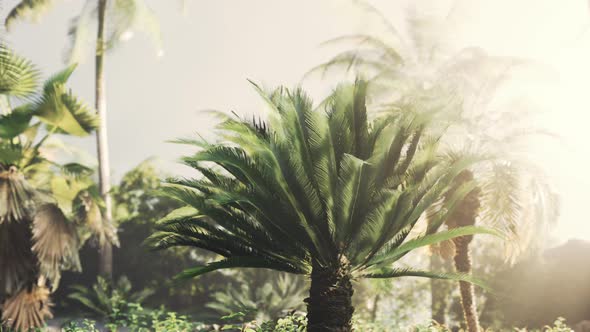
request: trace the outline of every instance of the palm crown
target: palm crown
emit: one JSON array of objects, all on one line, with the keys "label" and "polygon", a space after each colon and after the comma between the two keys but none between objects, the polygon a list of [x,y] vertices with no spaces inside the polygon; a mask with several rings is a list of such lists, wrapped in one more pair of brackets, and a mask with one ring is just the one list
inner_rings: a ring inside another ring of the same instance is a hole
[{"label": "palm crown", "polygon": [[[185,163],[199,171],[204,177],[197,179],[171,179],[165,192],[188,205],[160,221],[160,231],[151,237],[150,242],[157,248],[176,246],[193,246],[217,253],[225,259],[184,271],[183,277],[191,277],[219,269],[237,267],[267,268],[312,276],[312,284],[308,305],[311,330],[324,323],[315,322],[331,316],[321,304],[334,299],[314,300],[314,289],[323,294],[321,284],[336,284],[348,294],[350,278],[363,277],[383,278],[410,275],[470,279],[466,276],[454,276],[395,268],[390,265],[415,248],[461,235],[489,231],[469,227],[432,235],[460,198],[474,187],[469,183],[454,191],[425,235],[405,241],[425,210],[448,192],[453,178],[477,159],[471,158],[448,159],[437,154],[437,143],[440,137],[424,134],[433,116],[409,112],[380,117],[373,121],[368,121],[366,99],[367,84],[362,80],[352,84],[341,85],[320,107],[324,110],[314,110],[311,100],[299,89],[293,91],[279,89],[267,94],[259,90],[270,107],[269,122],[251,122],[226,118],[219,126],[222,142],[210,143],[200,140],[181,140],[203,148],[194,155],[183,159]],[[353,311],[345,309],[342,319],[346,320]]]},{"label": "palm crown", "polygon": [[495,100],[502,93],[502,87],[513,79],[515,70],[530,68],[536,64],[521,58],[489,55],[478,47],[467,47],[451,54],[442,45],[443,40],[435,34],[446,27],[432,17],[424,17],[410,10],[407,20],[407,34],[393,25],[375,9],[365,3],[365,8],[386,26],[387,35],[383,37],[363,34],[343,36],[327,42],[336,44],[347,43],[349,48],[313,69],[310,73],[337,68],[353,69],[364,75],[370,75],[373,91],[386,108],[391,108],[398,104],[412,103],[425,110],[443,104],[457,116],[441,142],[444,148],[455,153],[473,153],[486,154],[489,158],[469,168],[480,183],[481,208],[478,215],[484,223],[502,229],[505,234],[514,241],[506,242],[508,257],[514,260],[528,247],[535,248],[543,239],[541,230],[557,221],[558,201],[556,195],[542,170],[527,151],[531,136],[549,134],[542,129],[531,126],[532,115],[530,104],[521,99],[510,98],[502,103]]},{"label": "palm crown", "polygon": [[[162,46],[159,22],[155,15],[144,0],[114,0],[107,3],[108,29],[106,39],[106,45],[108,49],[115,47],[121,42],[131,37],[134,31],[145,32],[147,36],[151,38],[158,52],[162,52]],[[94,33],[92,27],[96,22],[98,1],[86,1],[79,15],[71,21],[68,31],[69,45],[64,54],[65,60],[70,63],[79,62],[84,58],[93,41]],[[15,23],[21,20],[35,20],[44,15],[46,11],[58,1],[54,0],[21,0],[8,14],[5,20],[5,26],[10,30]]]}]

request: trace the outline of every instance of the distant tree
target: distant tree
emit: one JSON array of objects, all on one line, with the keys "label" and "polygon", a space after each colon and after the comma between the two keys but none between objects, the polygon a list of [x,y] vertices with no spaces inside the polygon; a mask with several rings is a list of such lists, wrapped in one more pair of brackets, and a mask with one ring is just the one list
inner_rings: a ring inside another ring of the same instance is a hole
[{"label": "distant tree", "polygon": [[[438,155],[437,143],[440,137],[425,134],[432,118],[424,114],[400,114],[381,117],[373,121],[368,121],[365,81],[342,85],[315,111],[311,101],[301,90],[278,89],[270,93],[260,92],[270,109],[269,122],[254,122],[225,118],[219,128],[223,141],[211,143],[200,140],[180,140],[202,148],[195,155],[184,158],[184,162],[202,173],[202,179],[171,179],[164,192],[187,205],[160,221],[160,230],[148,240],[157,249],[181,246],[193,246],[217,253],[223,260],[186,270],[180,277],[190,278],[224,268],[264,268],[311,276],[310,296],[306,299],[309,331],[350,331],[353,308],[351,301],[353,290],[351,281],[358,278],[390,278],[406,276],[416,276],[476,281],[463,274],[444,274],[391,267],[393,263],[414,249],[463,235],[494,232],[476,227],[461,228],[434,234],[440,223],[433,223],[423,235],[407,240],[408,236],[426,209],[448,191],[454,177],[478,159],[467,157],[451,161]],[[439,212],[439,219],[441,223],[462,197],[474,188],[468,183],[460,190],[454,191]]]},{"label": "distant tree", "polygon": [[[107,107],[105,69],[105,56],[107,51],[132,36],[134,30],[143,30],[153,37],[161,53],[160,42],[159,22],[144,0],[87,0],[79,16],[72,21],[68,34],[70,38],[70,46],[66,52],[65,58],[68,63],[78,62],[87,51],[92,40],[92,28],[95,24],[97,28],[96,42],[94,50],[95,60],[95,105],[99,120],[99,125],[96,132],[97,142],[97,152],[99,164],[99,185],[100,193],[105,205],[104,217],[107,223],[113,225],[112,214],[112,204],[110,194],[110,168],[107,129]],[[25,19],[34,20],[43,15],[45,11],[57,1],[51,0],[21,0],[8,14],[5,21],[5,25],[9,30],[15,22]],[[104,242],[101,248],[101,259],[99,265],[100,273],[112,278],[112,246],[110,242]]]}]

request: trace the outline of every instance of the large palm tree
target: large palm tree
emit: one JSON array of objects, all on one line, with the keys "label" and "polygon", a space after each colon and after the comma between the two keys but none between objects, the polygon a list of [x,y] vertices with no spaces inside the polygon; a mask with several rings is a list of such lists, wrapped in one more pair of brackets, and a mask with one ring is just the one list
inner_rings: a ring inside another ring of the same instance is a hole
[{"label": "large palm tree", "polygon": [[81,193],[92,186],[87,177],[92,170],[82,165],[74,163],[60,165],[53,161],[44,150],[54,133],[78,136],[89,135],[96,126],[97,118],[65,85],[74,68],[70,67],[46,80],[41,92],[37,92],[38,72],[31,63],[15,54],[4,45],[0,45],[0,96],[4,102],[0,121],[0,298],[1,324],[20,330],[41,327],[45,318],[51,315],[49,295],[57,287],[61,269],[79,269],[78,250],[82,240],[77,222],[89,221],[87,213],[81,212],[82,218],[75,218],[73,209],[74,195],[70,201],[64,195]]},{"label": "large palm tree", "polygon": [[[533,234],[556,220],[556,197],[539,168],[524,152],[523,144],[530,135],[541,132],[529,127],[530,112],[521,105],[516,105],[518,112],[508,109],[494,110],[490,106],[497,91],[510,77],[511,70],[527,63],[521,58],[491,56],[477,48],[464,48],[454,53],[445,51],[440,39],[432,38],[439,31],[445,31],[436,22],[411,12],[407,21],[407,35],[403,34],[372,7],[365,5],[366,9],[384,23],[389,33],[388,38],[361,34],[337,38],[331,42],[344,42],[355,47],[339,54],[311,71],[324,71],[333,67],[353,69],[371,77],[372,84],[377,87],[373,92],[388,108],[411,102],[427,109],[447,105],[446,109],[460,116],[452,124],[443,139],[445,149],[453,152],[477,151],[488,156],[485,161],[464,170],[455,180],[454,187],[460,188],[463,182],[476,182],[476,188],[460,202],[456,211],[448,216],[444,223],[449,229],[475,225],[477,220],[502,229],[513,241],[507,243],[514,249],[513,243],[520,249],[532,246],[539,234]],[[470,283],[459,282],[462,303],[467,327],[470,332],[480,331],[473,287]],[[471,262],[469,246],[473,236],[464,236],[452,240],[454,264],[457,272],[471,274]],[[510,258],[516,257],[518,250],[511,250]],[[438,319],[445,316],[433,310]]]},{"label": "large palm tree", "polygon": [[[368,121],[366,98],[367,84],[361,80],[353,84],[342,85],[315,111],[310,99],[299,89],[294,90],[278,89],[270,93],[260,92],[270,108],[269,122],[252,122],[226,118],[219,127],[222,140],[214,143],[197,140],[180,140],[198,146],[203,150],[183,159],[185,163],[202,173],[202,179],[172,179],[164,192],[187,205],[160,222],[160,230],[148,241],[158,249],[176,246],[193,246],[217,253],[224,259],[186,270],[181,277],[195,277],[218,269],[243,267],[271,269],[310,276],[311,282],[307,303],[308,331],[351,331],[353,280],[360,278],[389,278],[405,276],[418,276],[471,281],[463,274],[445,274],[396,268],[392,264],[409,252],[419,247],[459,236],[490,231],[473,227],[461,228],[434,234],[440,223],[434,222],[424,234],[408,240],[408,236],[426,209],[449,191],[454,178],[477,158],[446,159],[438,154],[437,143],[440,137],[425,134],[432,118],[426,114],[397,114]],[[438,214],[441,223],[463,196],[472,190],[471,183],[452,193]]]},{"label": "large palm tree", "polygon": [[[108,224],[113,224],[112,211],[110,172],[107,126],[107,108],[105,66],[105,55],[106,51],[118,45],[120,41],[128,39],[135,30],[144,30],[153,38],[160,51],[160,41],[159,24],[153,13],[143,0],[87,0],[79,16],[72,21],[69,31],[70,45],[66,53],[66,61],[70,63],[80,61],[88,47],[88,43],[92,40],[92,25],[97,25],[97,31],[95,49],[95,107],[100,120],[96,133],[97,143],[97,153],[99,164],[99,189],[106,208],[103,216]],[[10,11],[5,20],[5,24],[8,29],[17,21],[23,19],[31,20],[40,17],[56,0],[22,0]],[[112,277],[112,243],[108,241],[102,244],[99,267],[101,274]]]}]

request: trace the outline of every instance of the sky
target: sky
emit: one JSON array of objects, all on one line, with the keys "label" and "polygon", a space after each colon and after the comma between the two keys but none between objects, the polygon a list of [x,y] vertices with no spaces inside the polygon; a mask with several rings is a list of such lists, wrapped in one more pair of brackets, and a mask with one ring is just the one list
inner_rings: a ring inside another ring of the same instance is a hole
[{"label": "sky", "polygon": [[[247,78],[269,87],[280,85],[293,86],[301,84],[317,99],[331,90],[333,84],[319,80],[301,80],[308,70],[333,55],[332,51],[319,45],[324,41],[347,34],[361,32],[377,33],[379,21],[346,0],[188,0],[183,11],[178,0],[147,0],[159,18],[163,37],[163,57],[148,40],[139,34],[108,54],[106,67],[109,135],[112,167],[115,179],[150,156],[157,156],[168,174],[191,174],[176,162],[179,157],[194,151],[189,147],[168,143],[172,139],[200,134],[208,137],[215,122],[203,110],[235,111],[239,114],[260,114],[262,104]],[[545,69],[518,87],[523,94],[530,94],[544,112],[540,120],[545,127],[559,136],[558,140],[538,142],[532,149],[561,197],[561,217],[553,233],[558,242],[573,238],[590,239],[590,220],[586,212],[589,203],[590,133],[588,129],[590,104],[587,90],[590,84],[590,11],[586,0],[461,0],[455,1],[375,0],[369,2],[395,25],[403,21],[403,8],[414,2],[419,11],[447,16],[446,28],[438,33],[453,47],[479,46],[490,54],[523,57],[539,63]],[[47,75],[64,67],[62,56],[67,43],[66,36],[68,22],[78,13],[83,4],[81,0],[60,1],[35,24],[19,23],[5,36],[16,51],[32,60]],[[70,82],[76,93],[92,104],[93,98],[93,62],[91,57],[80,63]],[[88,138],[71,142],[94,154],[94,139]],[[2,18],[16,1],[0,0]]]}]

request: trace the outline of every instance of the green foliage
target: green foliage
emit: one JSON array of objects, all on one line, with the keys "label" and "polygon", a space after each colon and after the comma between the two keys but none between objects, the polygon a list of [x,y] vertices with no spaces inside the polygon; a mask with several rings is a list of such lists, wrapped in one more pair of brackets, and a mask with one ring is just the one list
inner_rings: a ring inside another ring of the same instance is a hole
[{"label": "green foliage", "polygon": [[213,292],[212,297],[212,302],[207,303],[207,307],[213,309],[218,313],[224,315],[230,315],[238,312],[243,313],[238,317],[233,317],[240,321],[247,321],[254,320],[259,321],[274,320],[282,316],[287,312],[303,309],[303,300],[307,294],[307,286],[302,277],[265,270],[245,270],[237,272],[232,281],[223,291]]},{"label": "green foliage", "polygon": [[190,322],[187,316],[179,315],[173,312],[166,312],[162,309],[158,309],[160,310],[155,311],[150,314],[151,320],[151,328],[149,331],[159,332],[174,331],[184,332],[195,331],[199,329],[202,324]]},{"label": "green foliage", "polygon": [[359,34],[342,36],[325,43],[343,46],[344,50],[310,71],[324,73],[332,69],[344,69],[370,78],[373,96],[386,105],[401,105],[400,110],[409,102],[419,109],[439,108],[454,121],[442,123],[451,127],[443,138],[443,146],[452,153],[474,151],[487,156],[486,160],[470,168],[481,187],[479,219],[485,224],[496,228],[505,234],[506,248],[503,254],[513,261],[524,253],[534,252],[545,239],[547,229],[557,221],[559,212],[559,200],[540,165],[535,163],[535,158],[527,153],[531,136],[552,135],[541,128],[530,126],[535,122],[533,111],[537,106],[529,102],[523,102],[521,96],[505,98],[503,89],[518,70],[533,67],[531,62],[521,58],[491,55],[478,48],[468,47],[458,50],[446,50],[438,34],[446,28],[437,18],[425,15],[415,7],[409,7],[405,14],[407,27],[402,29],[382,15],[375,7],[365,3],[361,6],[370,17],[383,24],[388,36]]},{"label": "green foliage", "polygon": [[[306,331],[307,323],[306,317],[300,313],[293,312],[285,316],[274,320],[262,322],[253,321],[239,324],[224,324],[221,328],[222,331],[234,331],[257,332],[301,332]],[[240,315],[240,312],[230,316]]]},{"label": "green foliage", "polygon": [[[120,327],[131,332],[167,332],[171,331],[178,332],[188,332],[205,331],[203,324],[191,322],[187,316],[179,315],[174,312],[167,311],[162,308],[155,310],[147,310],[138,305],[132,305],[133,310],[128,311],[125,316],[120,316],[108,322],[105,327],[111,331],[118,331]],[[65,324],[62,328],[64,332],[96,332],[100,331],[93,320],[85,319],[81,321],[72,321]]]},{"label": "green foliage", "polygon": [[141,308],[140,303],[153,294],[153,290],[149,289],[144,289],[136,292],[132,292],[132,285],[126,277],[119,278],[116,283],[110,282],[99,276],[96,283],[90,288],[78,285],[70,287],[74,290],[67,297],[79,303],[90,313],[97,315],[101,318],[106,319],[111,323],[120,321],[124,319],[134,320],[134,312]]},{"label": "green foliage", "polygon": [[4,43],[0,43],[0,95],[4,95],[19,98],[30,97],[36,90],[38,84],[39,72],[35,66],[28,60],[16,54],[9,48]]},{"label": "green foliage", "polygon": [[[361,80],[353,84],[341,85],[316,111],[303,91],[280,89],[267,93],[259,90],[271,111],[268,123],[257,123],[225,117],[219,128],[223,141],[215,143],[185,140],[200,147],[201,151],[184,159],[184,163],[201,172],[203,179],[171,179],[164,192],[188,206],[161,220],[159,231],[148,240],[157,250],[178,246],[192,246],[211,251],[223,256],[223,260],[186,270],[179,277],[190,278],[221,269],[237,267],[266,268],[298,274],[309,274],[313,265],[338,266],[342,256],[349,260],[354,277],[392,277],[406,275],[446,278],[456,278],[477,282],[468,276],[392,269],[391,265],[408,252],[420,247],[440,242],[445,236],[435,237],[431,235],[464,195],[473,189],[472,182],[453,192],[440,211],[437,220],[424,236],[405,241],[424,212],[447,192],[454,177],[478,160],[472,156],[450,160],[437,154],[438,137],[425,132],[435,115],[409,111],[381,117],[368,122],[366,98],[367,84]],[[474,234],[488,231],[473,228],[459,231]]]},{"label": "green foliage", "polygon": [[553,326],[545,326],[543,330],[543,332],[574,332],[574,330],[570,328],[566,325],[565,320],[563,317],[559,317],[559,318],[555,320]]},{"label": "green foliage", "polygon": [[[55,133],[80,136],[88,135],[96,126],[97,118],[92,111],[76,98],[66,86],[67,80],[74,69],[72,66],[48,79],[42,90],[36,92],[38,73],[30,62],[16,55],[2,43],[0,49],[0,97],[3,103],[0,120],[0,300],[3,304],[2,323],[10,322],[11,328],[28,329],[42,324],[44,318],[50,316],[48,295],[58,287],[62,270],[79,270],[78,248],[83,241],[80,234],[87,223],[73,215],[72,198],[68,195],[74,195],[90,186],[91,168],[75,163],[60,165],[46,149],[49,139]],[[38,298],[39,305],[27,298]],[[18,107],[12,107],[13,102],[19,103]]]},{"label": "green foliage", "polygon": [[161,185],[161,178],[162,174],[158,171],[153,161],[148,159],[142,162],[124,175],[119,184],[112,189],[112,195],[116,204],[114,216],[116,220],[120,223],[134,219],[138,222],[142,222],[152,224],[157,220],[161,218],[179,205],[177,202],[167,197],[158,196],[157,193],[160,189]]},{"label": "green foliage", "polygon": [[306,330],[307,321],[304,315],[298,314],[293,313],[282,318],[277,319],[276,322],[269,322],[263,323],[257,331],[258,332],[302,332]]},{"label": "green foliage", "polygon": [[63,326],[62,327],[62,331],[65,332],[100,332],[98,328],[96,328],[95,323],[95,321],[87,319],[84,319],[84,320],[80,322],[72,321],[67,323]]}]

